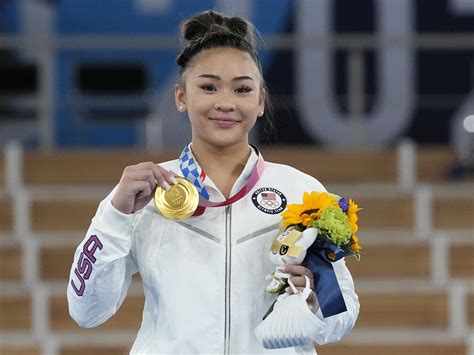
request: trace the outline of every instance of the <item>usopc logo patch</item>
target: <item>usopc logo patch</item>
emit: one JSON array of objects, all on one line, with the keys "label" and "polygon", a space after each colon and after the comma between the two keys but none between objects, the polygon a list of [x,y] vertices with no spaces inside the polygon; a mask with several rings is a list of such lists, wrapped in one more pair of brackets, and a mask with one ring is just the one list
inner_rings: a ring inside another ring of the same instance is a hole
[{"label": "usopc logo patch", "polygon": [[252,197],[252,201],[255,206],[260,210],[265,213],[270,214],[276,214],[280,213],[285,209],[287,204],[287,200],[285,196],[278,190],[273,188],[260,188],[253,193]]}]

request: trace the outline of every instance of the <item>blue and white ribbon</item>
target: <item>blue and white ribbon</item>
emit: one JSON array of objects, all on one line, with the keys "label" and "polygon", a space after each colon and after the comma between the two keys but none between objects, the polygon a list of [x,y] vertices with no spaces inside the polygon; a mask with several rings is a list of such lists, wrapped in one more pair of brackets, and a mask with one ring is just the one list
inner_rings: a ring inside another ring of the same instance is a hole
[{"label": "blue and white ribbon", "polygon": [[209,201],[209,195],[206,189],[200,176],[200,171],[195,161],[189,145],[188,143],[183,150],[179,158],[180,168],[184,178],[188,180],[193,183],[196,187],[200,196]]}]

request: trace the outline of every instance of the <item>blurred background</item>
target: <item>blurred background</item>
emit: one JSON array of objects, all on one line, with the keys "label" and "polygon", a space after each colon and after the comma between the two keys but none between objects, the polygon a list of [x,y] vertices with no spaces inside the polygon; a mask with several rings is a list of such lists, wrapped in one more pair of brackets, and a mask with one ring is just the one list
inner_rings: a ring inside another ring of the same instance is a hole
[{"label": "blurred background", "polygon": [[172,90],[179,74],[174,60],[180,46],[176,32],[180,22],[191,14],[210,8],[254,22],[264,41],[259,53],[274,106],[274,131],[269,133],[262,119],[253,130],[251,140],[261,148],[266,160],[290,164],[318,178],[332,192],[354,198],[362,207],[359,233],[364,253],[361,261],[348,260],[361,301],[361,314],[353,332],[337,344],[318,347],[318,354],[337,355],[457,355],[474,354],[474,1],[470,0],[138,0],[0,0],[0,354],[127,354],[139,327],[143,300],[139,276],[135,278],[124,305],[112,319],[94,330],[79,329],[69,317],[65,292],[74,250],[84,235],[98,204],[118,181],[125,166],[147,160],[159,162],[175,158],[191,135],[186,116],[176,112]]}]

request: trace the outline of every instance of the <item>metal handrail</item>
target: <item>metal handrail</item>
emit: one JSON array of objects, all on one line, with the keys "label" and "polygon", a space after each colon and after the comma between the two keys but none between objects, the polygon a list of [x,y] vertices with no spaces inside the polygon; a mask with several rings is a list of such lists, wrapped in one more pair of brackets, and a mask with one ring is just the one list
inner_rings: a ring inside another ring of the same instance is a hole
[{"label": "metal handrail", "polygon": [[[296,49],[312,47],[326,47],[338,49],[357,49],[362,50],[398,46],[408,46],[419,49],[443,49],[447,50],[474,49],[474,33],[460,33],[456,34],[436,33],[428,33],[424,34],[415,34],[408,36],[386,36],[375,34],[336,34],[328,36],[297,36],[293,35],[263,36],[265,50],[272,49]],[[180,46],[176,36],[166,35],[62,35],[41,36],[21,35],[0,35],[0,48],[6,49],[19,48],[38,48],[105,50],[116,49],[125,50],[148,49],[176,49]]]}]

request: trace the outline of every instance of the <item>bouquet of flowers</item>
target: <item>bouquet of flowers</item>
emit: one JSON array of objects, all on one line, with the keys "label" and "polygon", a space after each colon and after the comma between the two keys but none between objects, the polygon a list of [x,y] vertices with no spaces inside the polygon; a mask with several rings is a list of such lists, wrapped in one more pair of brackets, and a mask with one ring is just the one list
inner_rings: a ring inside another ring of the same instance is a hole
[{"label": "bouquet of flowers", "polygon": [[[303,231],[307,228],[317,228],[319,232],[318,240],[323,238],[325,242],[332,244],[343,250],[345,256],[353,256],[360,261],[360,252],[361,248],[358,237],[354,234],[358,231],[358,218],[357,213],[360,209],[356,203],[350,198],[348,202],[345,198],[325,192],[318,193],[314,191],[310,193],[305,192],[303,198],[303,204],[290,204],[282,214],[281,229],[284,230],[293,225],[298,230]],[[337,257],[331,249],[326,254],[327,258],[334,261]]]},{"label": "bouquet of flowers", "polygon": [[304,263],[309,264],[318,255],[318,263],[322,261],[326,262],[322,266],[328,267],[327,263],[331,263],[345,256],[353,256],[359,261],[362,248],[356,235],[358,218],[357,213],[360,209],[352,199],[348,201],[344,198],[330,193],[314,191],[310,193],[304,192],[303,204],[290,204],[282,214],[282,219],[280,223],[280,230],[272,245],[269,255],[273,264],[277,265],[274,272],[269,276],[270,284],[266,290],[271,293],[279,293],[284,286],[288,286],[287,280],[290,275],[280,271],[285,264],[299,264]]},{"label": "bouquet of flowers", "polygon": [[[306,300],[311,292],[309,280],[306,276],[306,286],[303,292],[298,291],[290,281],[291,275],[283,272],[282,267],[286,264],[303,264],[310,269],[313,274],[315,290],[323,317],[329,317],[347,310],[334,270],[331,264],[345,256],[353,256],[360,261],[360,252],[362,248],[356,235],[358,218],[357,213],[360,209],[352,199],[345,199],[329,192],[304,192],[303,204],[290,204],[282,214],[279,233],[273,242],[269,256],[276,268],[268,278],[272,281],[267,287],[268,292],[280,294],[254,332],[264,347],[273,349],[294,346],[300,346],[311,343],[318,331],[316,319],[306,304]],[[288,285],[293,288],[294,294],[287,295],[284,288]]]}]

